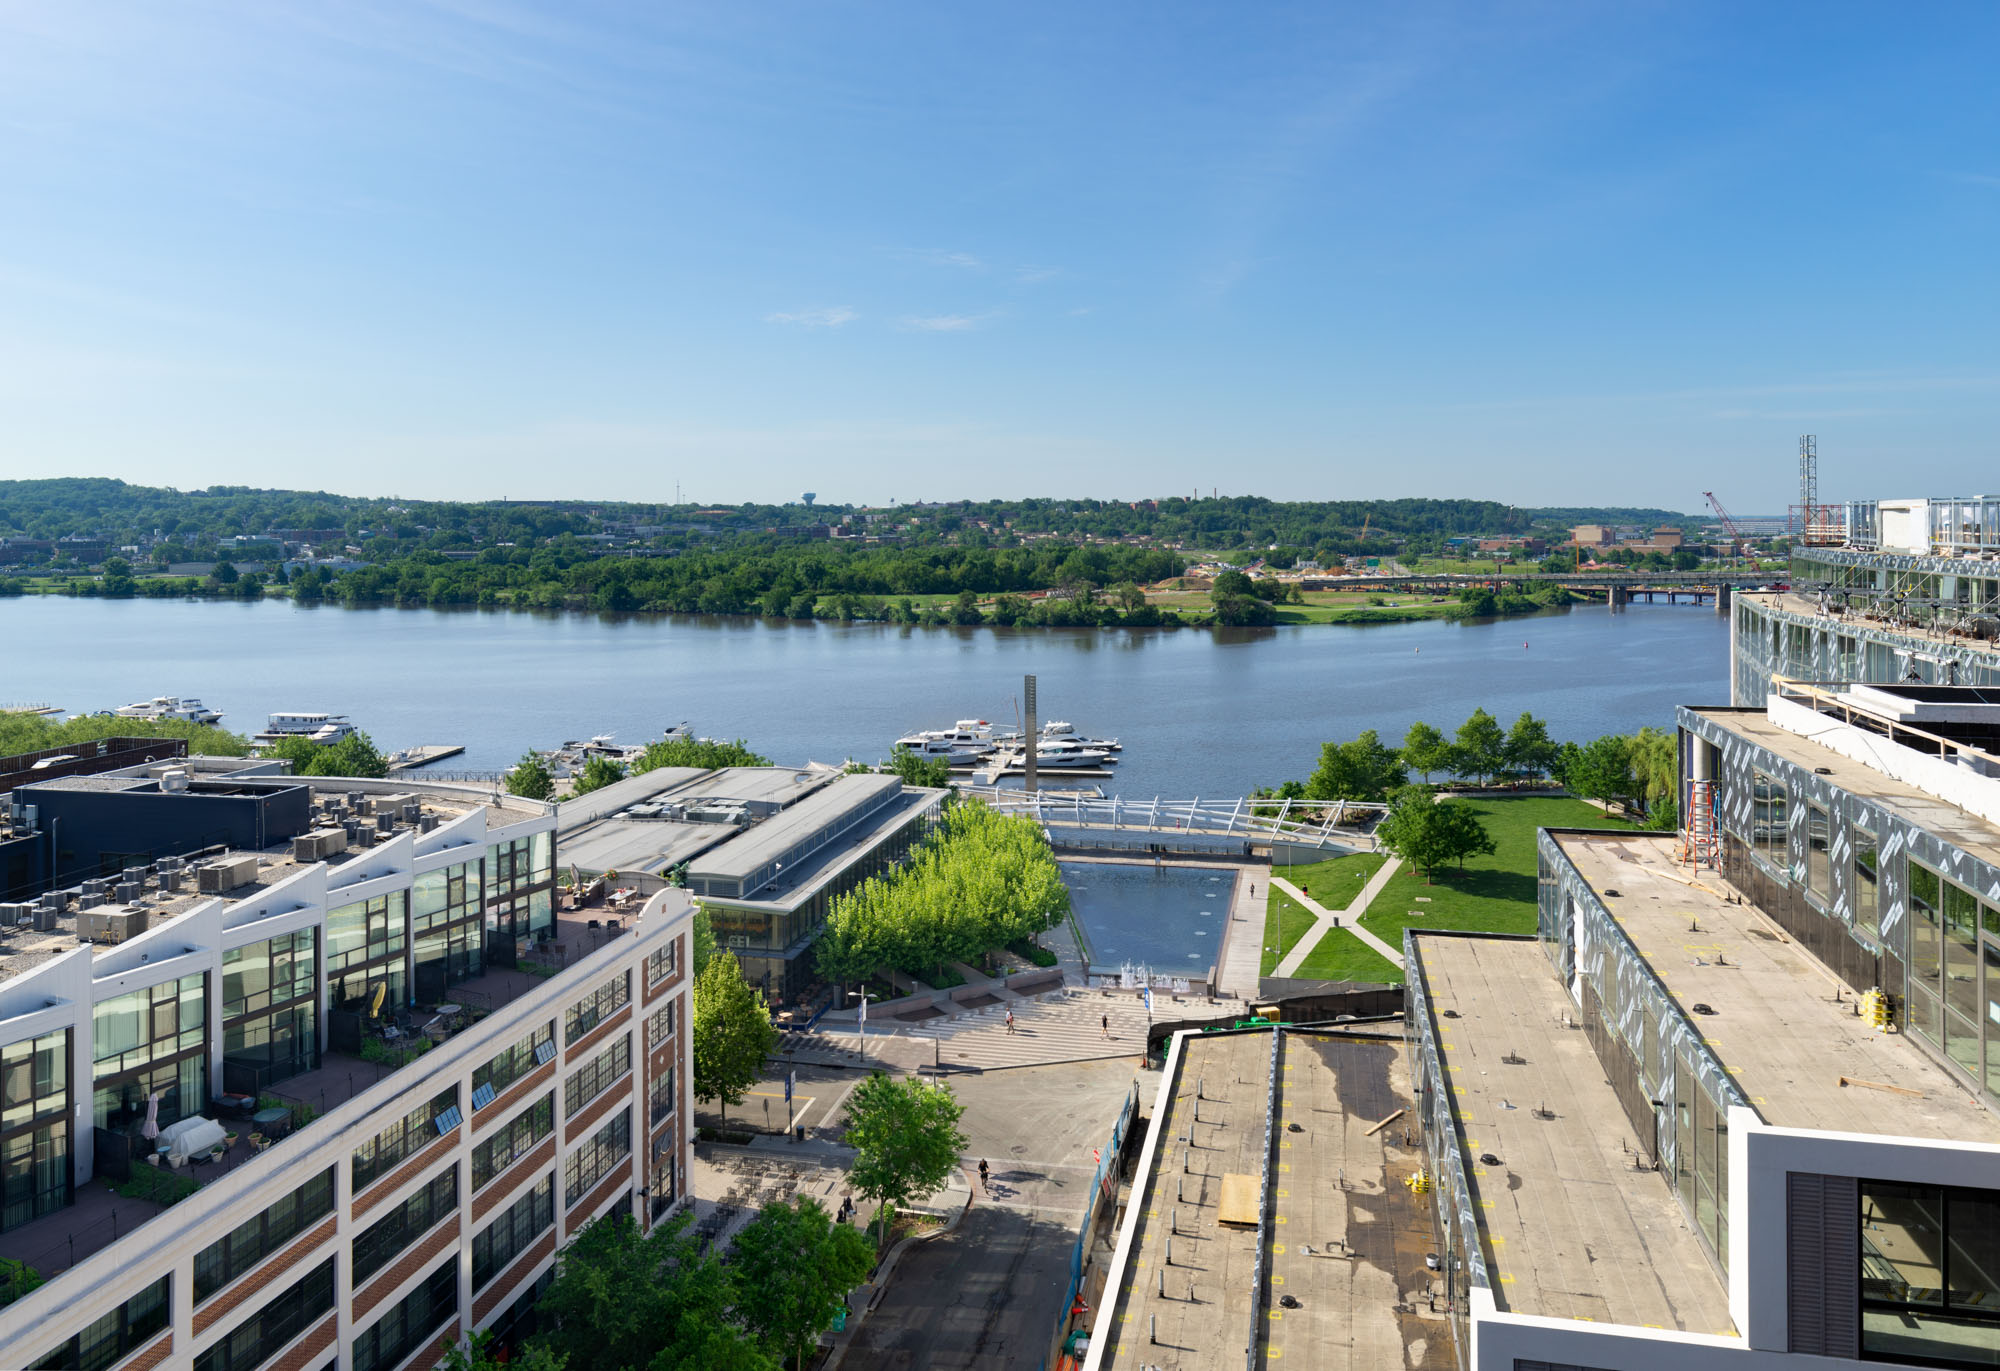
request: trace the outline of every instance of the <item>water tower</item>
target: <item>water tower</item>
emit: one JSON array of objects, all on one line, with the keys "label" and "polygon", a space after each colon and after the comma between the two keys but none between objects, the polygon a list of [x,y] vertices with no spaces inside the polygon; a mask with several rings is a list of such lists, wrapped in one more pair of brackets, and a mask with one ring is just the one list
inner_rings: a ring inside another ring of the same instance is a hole
[{"label": "water tower", "polygon": [[808,491],[802,493],[800,498],[806,506],[811,507],[816,499],[816,493]]}]

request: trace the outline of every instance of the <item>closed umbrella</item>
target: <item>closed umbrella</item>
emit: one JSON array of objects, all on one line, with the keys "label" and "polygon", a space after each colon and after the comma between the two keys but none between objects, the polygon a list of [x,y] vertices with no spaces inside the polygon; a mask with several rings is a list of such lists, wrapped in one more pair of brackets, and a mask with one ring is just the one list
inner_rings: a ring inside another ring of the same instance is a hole
[{"label": "closed umbrella", "polygon": [[150,1142],[158,1137],[160,1130],[158,1122],[158,1108],[161,1097],[160,1092],[154,1092],[148,1095],[147,1113],[141,1133]]}]

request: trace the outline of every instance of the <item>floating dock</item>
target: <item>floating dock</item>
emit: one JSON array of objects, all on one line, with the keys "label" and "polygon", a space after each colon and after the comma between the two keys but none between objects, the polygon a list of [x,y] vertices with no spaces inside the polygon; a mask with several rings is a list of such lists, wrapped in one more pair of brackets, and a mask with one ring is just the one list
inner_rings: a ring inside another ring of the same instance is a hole
[{"label": "floating dock", "polygon": [[388,759],[388,770],[392,773],[420,768],[465,752],[465,745],[419,745],[396,752]]},{"label": "floating dock", "polygon": [[[955,772],[970,773],[976,784],[995,785],[1002,777],[1025,777],[1025,754],[1021,752],[999,752],[972,765],[950,768]],[[1037,777],[1106,779],[1115,775],[1115,764],[1084,768],[1067,768],[1038,762],[1036,768]]]}]

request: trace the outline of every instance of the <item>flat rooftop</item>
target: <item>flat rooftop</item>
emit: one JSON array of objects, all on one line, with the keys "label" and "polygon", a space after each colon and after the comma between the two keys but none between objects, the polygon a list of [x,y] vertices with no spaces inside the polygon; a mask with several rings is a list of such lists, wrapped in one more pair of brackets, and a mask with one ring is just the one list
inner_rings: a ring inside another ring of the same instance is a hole
[{"label": "flat rooftop", "polygon": [[1430,996],[1433,1031],[1460,1122],[1462,1155],[1496,1305],[1523,1314],[1728,1335],[1735,1334],[1724,1285],[1659,1173],[1635,1168],[1634,1153],[1650,1150],[1652,1139],[1637,1140],[1543,948],[1533,940],[1423,936],[1412,939]]},{"label": "flat rooftop", "polygon": [[[0,928],[0,982],[13,978],[79,945],[79,914],[139,909],[148,913],[148,931],[215,899],[231,904],[255,898],[316,862],[295,860],[292,839],[287,838],[258,849],[216,847],[185,855],[180,890],[164,891],[157,877],[147,879],[136,903],[109,902],[85,912],[74,897],[56,918],[54,929],[41,931],[26,927]],[[491,802],[483,792],[397,784],[385,791],[376,780],[367,798],[401,795],[418,803],[423,814],[435,817],[441,826],[477,809],[486,809],[490,828],[520,822],[528,813]],[[204,893],[199,890],[199,867],[253,857],[258,863],[255,879],[227,891]],[[318,806],[328,799],[340,799],[354,789],[349,778],[268,778],[306,786],[313,792],[315,825],[333,825]],[[60,783],[64,789],[111,791],[157,787],[153,777],[107,776],[64,778]],[[334,867],[366,854],[371,849],[355,846],[328,859]],[[69,876],[60,889],[78,890],[82,874]],[[204,793],[217,794],[216,783],[206,783]],[[122,880],[122,873],[107,873],[107,879]],[[400,823],[397,832],[409,831],[409,825]]]},{"label": "flat rooftop", "polygon": [[[1434,1276],[1424,1261],[1436,1244],[1428,1200],[1414,1196],[1402,1179],[1421,1165],[1420,1150],[1404,1143],[1415,1124],[1406,1057],[1399,1029],[1383,1033],[1286,1031],[1281,1059],[1279,1169],[1274,1178],[1275,1236],[1267,1269],[1271,1307],[1255,1320],[1256,1227],[1219,1222],[1222,1177],[1236,1174],[1262,1187],[1271,1041],[1268,1032],[1196,1035],[1184,1040],[1171,1106],[1150,1125],[1159,1139],[1152,1174],[1137,1178],[1129,1208],[1138,1223],[1120,1286],[1104,1368],[1198,1371],[1243,1364],[1253,1324],[1261,1331],[1257,1365],[1279,1365],[1286,1357],[1315,1368],[1455,1368],[1450,1330],[1442,1304],[1430,1308]],[[1173,1239],[1173,1265],[1165,1265],[1167,1239]],[[1192,1128],[1192,1147],[1180,1140]]]},{"label": "flat rooftop", "polygon": [[[1877,1033],[1856,1013],[1857,997],[1812,955],[1751,905],[1721,898],[1728,888],[1718,876],[1679,865],[1674,835],[1558,833],[1551,834],[1703,1036],[1761,1118],[1776,1126],[2000,1144],[2000,1121],[1903,1035]],[[1696,1002],[1714,1009],[1713,1015],[1693,1015]]]},{"label": "flat rooftop", "polygon": [[[631,777],[562,805],[559,826],[563,862],[591,872],[612,871],[661,874],[741,836],[779,821],[784,814],[842,778],[840,772],[830,769],[733,767],[712,771],[690,768],[664,768]],[[779,814],[767,817],[748,829],[729,823],[667,819],[649,808],[658,804],[695,805],[705,802],[734,801],[781,806]]]},{"label": "flat rooftop", "polygon": [[740,836],[701,859],[689,872],[722,879],[747,879],[815,833],[844,822],[848,816],[883,797],[902,790],[901,779],[891,774],[843,775],[805,799],[741,832]]},{"label": "flat rooftop", "polygon": [[[1717,708],[1689,709],[1689,713],[1712,722],[1810,771],[1821,769],[1833,785],[1883,807],[1990,864],[2000,865],[2000,827],[1955,805],[1771,722],[1762,709]],[[1829,727],[1840,721],[1828,719]]]},{"label": "flat rooftop", "polygon": [[[883,838],[924,809],[939,806],[946,791],[932,789],[906,789],[892,803],[876,811],[863,822],[842,834],[838,842],[830,843],[788,865],[775,878],[757,889],[754,895],[742,897],[715,896],[711,898],[748,908],[792,909],[811,897],[820,887],[844,869],[858,852]],[[717,854],[726,856],[726,848]]]}]

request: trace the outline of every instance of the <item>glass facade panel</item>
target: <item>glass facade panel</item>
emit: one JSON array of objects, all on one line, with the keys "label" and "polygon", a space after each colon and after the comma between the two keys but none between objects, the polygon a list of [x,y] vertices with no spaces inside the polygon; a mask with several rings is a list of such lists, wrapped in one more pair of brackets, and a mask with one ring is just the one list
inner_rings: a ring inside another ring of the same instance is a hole
[{"label": "glass facade panel", "polygon": [[0,1047],[0,1232],[67,1206],[71,1200],[69,1110],[70,1032],[66,1029]]},{"label": "glass facade panel", "polygon": [[194,1263],[194,1292],[197,1305],[287,1245],[332,1211],[333,1173],[330,1168],[234,1230],[229,1235],[197,1253]]},{"label": "glass facade panel", "polygon": [[503,1173],[515,1162],[526,1155],[553,1131],[553,1091],[499,1127],[493,1135],[474,1149],[472,1160],[472,1185],[475,1192]]},{"label": "glass facade panel", "polygon": [[194,1371],[254,1371],[334,1309],[334,1261],[330,1257],[193,1360]]},{"label": "glass facade panel", "polygon": [[1982,1025],[1985,1037],[1985,1087],[1993,1095],[2000,1096],[2000,941],[1989,934],[1983,948],[1985,983],[1985,1009]]},{"label": "glass facade panel", "polygon": [[1808,801],[1806,808],[1807,869],[1807,892],[1823,904],[1831,902],[1831,875],[1829,819],[1827,809]]},{"label": "glass facade panel", "polygon": [[545,1176],[537,1185],[526,1192],[473,1239],[473,1290],[483,1289],[542,1234],[554,1226],[553,1179]]},{"label": "glass facade panel", "polygon": [[354,1339],[352,1364],[355,1371],[389,1371],[407,1361],[457,1312],[457,1257],[445,1259],[417,1288]]},{"label": "glass facade panel", "polygon": [[554,1060],[554,1026],[552,1021],[474,1071],[471,1083],[475,1113],[492,1101],[484,1094],[488,1087],[495,1097],[546,1061]]},{"label": "glass facade panel", "polygon": [[168,1278],[163,1277],[123,1304],[35,1362],[31,1371],[106,1371],[166,1328],[171,1316]]},{"label": "glass facade panel", "polygon": [[1870,1358],[1921,1361],[1939,1365],[2000,1366],[2000,1196],[1992,1192],[1867,1180],[1860,1182],[1862,1354]]},{"label": "glass facade panel", "polygon": [[1979,902],[1972,893],[1948,881],[1942,883],[1943,909],[1943,994],[1948,1007],[1969,1019],[1976,1019],[1981,1012],[1978,978]]},{"label": "glass facade panel", "polygon": [[595,1135],[568,1157],[565,1164],[565,1185],[566,1205],[573,1206],[580,1202],[599,1181],[631,1152],[629,1110],[619,1110]]},{"label": "glass facade panel", "polygon": [[565,1015],[565,1045],[574,1044],[630,1001],[630,979],[627,971],[607,980],[588,996],[569,1007]]},{"label": "glass facade panel", "polygon": [[94,1120],[97,1127],[138,1137],[148,1114],[149,1097],[160,1095],[155,1120],[161,1128],[204,1111],[208,1104],[206,977],[197,974],[107,999],[94,1006]]},{"label": "glass facade panel", "polygon": [[224,1088],[252,1094],[277,1081],[314,1069],[319,1064],[315,932],[309,929],[229,950],[224,953]]},{"label": "glass facade panel", "polygon": [[1790,872],[1786,833],[1787,823],[1787,790],[1781,782],[1761,771],[1753,771],[1751,848],[1780,875],[1788,877]]},{"label": "glass facade panel", "polygon": [[395,1166],[441,1135],[436,1125],[440,1116],[457,1107],[456,1087],[447,1089],[355,1151],[352,1157],[351,1189],[357,1193],[369,1184],[392,1171]]},{"label": "glass facade panel", "polygon": [[1872,832],[1858,828],[1853,831],[1855,878],[1855,930],[1872,943],[1880,943],[1879,868],[1878,840]]},{"label": "glass facade panel", "polygon": [[457,1169],[452,1167],[446,1169],[402,1203],[365,1229],[354,1240],[352,1254],[352,1281],[357,1287],[387,1265],[437,1224],[457,1210]]},{"label": "glass facade panel", "polygon": [[605,1049],[580,1068],[570,1074],[565,1085],[565,1117],[573,1117],[582,1107],[631,1070],[631,1034],[621,1035]]}]

